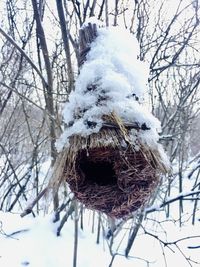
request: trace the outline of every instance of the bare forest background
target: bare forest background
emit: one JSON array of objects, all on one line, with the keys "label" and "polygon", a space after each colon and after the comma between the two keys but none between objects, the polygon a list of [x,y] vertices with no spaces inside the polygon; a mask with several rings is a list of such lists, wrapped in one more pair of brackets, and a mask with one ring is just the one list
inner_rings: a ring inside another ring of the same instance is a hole
[{"label": "bare forest background", "polygon": [[[182,225],[186,202],[191,201],[191,207],[188,223],[194,224],[199,211],[200,191],[200,144],[199,140],[200,124],[200,23],[200,5],[199,0],[99,0],[53,0],[49,1],[41,0],[2,0],[0,4],[0,210],[12,212],[23,212],[30,198],[37,199],[40,193],[48,185],[48,172],[43,173],[44,164],[53,166],[57,155],[55,147],[55,142],[64,128],[61,112],[70,92],[74,89],[74,83],[78,74],[78,61],[79,57],[78,42],[79,29],[88,18],[93,16],[108,26],[122,26],[136,36],[140,46],[140,59],[148,62],[150,67],[149,78],[149,97],[147,105],[151,108],[153,114],[160,119],[162,126],[160,140],[168,154],[173,170],[171,175],[164,180],[151,204],[158,203],[166,213],[166,218],[170,216],[171,206],[174,202],[178,203],[177,208],[179,225]],[[71,200],[67,186],[62,192],[54,196],[53,205],[57,221],[61,211],[65,211],[58,234],[69,216],[74,213],[81,214],[76,221],[76,227],[84,228],[84,207]],[[144,229],[145,233],[154,236],[144,228],[145,223],[155,210],[150,208],[146,214],[141,213],[129,218],[132,222],[129,233],[125,254],[127,257],[140,228]],[[108,223],[106,216],[94,212],[93,217],[97,219],[97,243],[100,232],[104,230]],[[122,229],[124,222],[117,223],[109,222],[111,231],[110,250],[112,256],[112,244],[116,233]],[[44,212],[44,207],[38,201],[32,211],[34,216]],[[191,188],[186,187],[189,178]],[[187,189],[188,195],[180,194]],[[170,198],[175,189],[176,195]],[[190,259],[185,256],[187,261],[192,264]],[[162,246],[171,246],[167,243]]]}]

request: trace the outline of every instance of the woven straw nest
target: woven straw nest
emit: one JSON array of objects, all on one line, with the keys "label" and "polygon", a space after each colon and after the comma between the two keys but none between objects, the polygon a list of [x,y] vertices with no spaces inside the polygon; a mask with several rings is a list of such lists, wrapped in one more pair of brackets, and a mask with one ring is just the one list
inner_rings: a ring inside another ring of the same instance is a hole
[{"label": "woven straw nest", "polygon": [[[162,162],[161,156],[158,149],[153,149],[143,144],[136,137],[135,146],[130,140],[134,130],[136,136],[141,131],[149,131],[145,124],[141,127],[136,124],[124,124],[116,114],[104,115],[102,127],[98,133],[93,133],[88,136],[73,135],[69,139],[69,146],[62,151],[57,161],[56,168],[57,175],[55,175],[54,185],[58,186],[62,181],[66,181],[77,199],[88,208],[103,212],[112,217],[121,218],[142,207],[149,199],[154,192],[160,181],[160,174],[166,172],[165,166]],[[90,24],[90,27],[81,32],[81,40],[82,54],[81,65],[84,62],[88,44],[95,38],[96,32],[96,27],[92,28]]]},{"label": "woven straw nest", "polygon": [[160,174],[166,171],[165,167],[161,161],[158,151],[153,151],[149,148],[138,143],[137,149],[132,145],[127,142],[128,134],[128,129],[126,139],[122,130],[116,127],[110,128],[106,127],[101,129],[98,133],[94,133],[86,137],[82,137],[77,135],[70,137],[70,144],[68,148],[63,151],[60,159],[58,168],[60,172],[60,179],[66,181],[77,199],[88,208],[100,211],[112,217],[121,218],[126,216],[144,206],[154,192],[160,181]]},{"label": "woven straw nest", "polygon": [[[72,137],[71,140],[76,147],[76,152],[72,146],[69,148],[66,167],[65,178],[74,194],[77,199],[88,207],[105,213],[112,217],[120,218],[136,210],[145,204],[158,184],[159,180],[157,170],[157,163],[155,157],[151,152],[143,148],[135,152],[133,147],[129,146],[127,148],[120,146],[120,133],[116,130],[110,130],[102,130],[99,134],[94,134],[85,139],[77,137]],[[102,140],[107,140],[111,135],[113,139],[109,145]],[[87,143],[87,147],[81,145],[85,142]]]}]

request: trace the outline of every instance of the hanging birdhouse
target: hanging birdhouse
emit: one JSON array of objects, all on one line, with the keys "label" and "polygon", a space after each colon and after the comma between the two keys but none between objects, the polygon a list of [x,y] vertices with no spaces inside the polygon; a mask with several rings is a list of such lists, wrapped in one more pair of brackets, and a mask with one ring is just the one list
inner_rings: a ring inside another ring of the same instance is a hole
[{"label": "hanging birdhouse", "polygon": [[143,100],[145,92],[148,70],[143,62],[138,59],[139,48],[137,42],[132,35],[116,27],[106,28],[100,28],[90,23],[80,30],[80,72],[76,82],[75,90],[70,95],[64,109],[64,119],[68,126],[57,143],[58,149],[62,150],[58,165],[59,170],[58,185],[61,181],[66,181],[77,199],[88,208],[103,212],[112,217],[121,218],[142,207],[147,203],[160,181],[160,175],[167,170],[161,146],[157,143],[159,123],[156,118],[144,109]]}]

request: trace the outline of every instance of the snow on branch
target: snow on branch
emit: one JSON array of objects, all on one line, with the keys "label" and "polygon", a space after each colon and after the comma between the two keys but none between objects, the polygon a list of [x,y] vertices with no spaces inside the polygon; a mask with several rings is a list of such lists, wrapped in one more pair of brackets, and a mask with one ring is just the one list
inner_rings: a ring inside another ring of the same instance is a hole
[{"label": "snow on branch", "polygon": [[146,214],[149,213],[156,211],[160,211],[161,209],[167,205],[177,201],[181,199],[183,199],[187,197],[196,195],[200,194],[200,190],[195,191],[183,192],[182,192],[175,197],[171,198],[170,198],[162,203],[163,204],[158,205],[154,205],[145,209],[145,212]]}]

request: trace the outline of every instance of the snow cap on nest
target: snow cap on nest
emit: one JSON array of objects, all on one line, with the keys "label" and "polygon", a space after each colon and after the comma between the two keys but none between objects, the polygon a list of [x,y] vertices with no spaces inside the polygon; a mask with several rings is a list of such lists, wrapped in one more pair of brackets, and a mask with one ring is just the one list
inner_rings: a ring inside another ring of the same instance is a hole
[{"label": "snow cap on nest", "polygon": [[[148,74],[149,70],[148,65],[139,59],[139,46],[135,37],[126,30],[116,27],[110,27],[108,28],[97,28],[97,38],[91,43],[90,50],[87,54],[86,61],[80,69],[80,73],[76,81],[75,88],[69,96],[69,100],[65,105],[63,115],[65,123],[69,125],[65,130],[57,142],[57,149],[60,151],[69,145],[69,137],[76,134],[86,136],[99,131],[102,126],[102,116],[111,114],[113,111],[125,123],[135,122],[139,125],[145,124],[150,129],[147,131],[139,131],[138,136],[142,143],[147,143],[150,147],[158,142],[158,133],[160,130],[160,123],[144,106],[147,89]],[[95,122],[94,127],[88,127],[88,121]],[[133,129],[133,136],[136,134]]]}]

